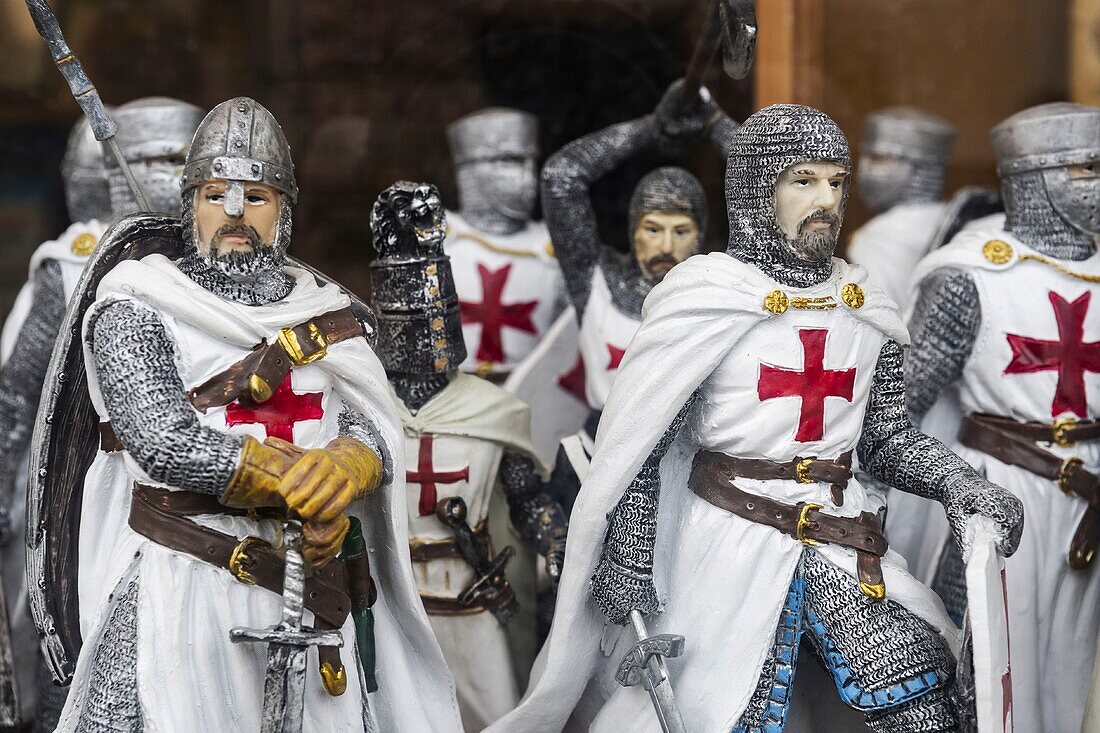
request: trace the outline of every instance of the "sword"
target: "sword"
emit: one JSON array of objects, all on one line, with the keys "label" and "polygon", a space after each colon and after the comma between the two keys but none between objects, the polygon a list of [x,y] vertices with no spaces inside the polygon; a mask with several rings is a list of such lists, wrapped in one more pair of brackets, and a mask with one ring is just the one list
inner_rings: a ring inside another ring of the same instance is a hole
[{"label": "sword", "polygon": [[263,714],[260,733],[302,733],[307,650],[314,646],[344,646],[340,631],[319,631],[302,625],[305,575],[301,553],[302,533],[299,521],[290,520],[284,526],[285,563],[282,619],[276,626],[266,629],[233,628],[230,632],[232,642],[263,642],[268,644],[268,665],[265,679]]},{"label": "sword", "polygon": [[676,657],[682,655],[685,639],[682,635],[666,634],[650,636],[641,612],[633,609],[630,614],[630,621],[638,640],[621,661],[615,678],[622,686],[629,687],[641,683],[648,692],[663,733],[686,733],[686,727],[675,699],[665,659],[667,657]]},{"label": "sword", "polygon": [[454,532],[457,545],[464,558],[475,570],[476,578],[458,597],[460,603],[468,605],[480,599],[487,601],[487,605],[502,626],[506,626],[510,618],[518,612],[519,606],[514,592],[504,575],[506,566],[515,554],[514,548],[507,546],[494,558],[490,559],[484,551],[467,521],[467,505],[461,497],[452,497],[438,501],[435,515]]},{"label": "sword", "polygon": [[697,98],[705,74],[720,44],[722,51],[724,72],[732,79],[744,79],[748,74],[754,61],[757,32],[755,0],[711,0],[708,4],[708,10],[685,75],[685,81],[679,95],[679,104],[685,104]]},{"label": "sword", "polygon": [[68,46],[56,17],[46,0],[24,0],[38,32],[48,46],[52,59],[69,86],[71,93],[83,111],[97,140],[103,143],[120,168],[141,211],[148,211],[150,207],[144,194],[134,176],[116,140],[117,126],[108,114],[97,91],[84,70],[80,61]]}]

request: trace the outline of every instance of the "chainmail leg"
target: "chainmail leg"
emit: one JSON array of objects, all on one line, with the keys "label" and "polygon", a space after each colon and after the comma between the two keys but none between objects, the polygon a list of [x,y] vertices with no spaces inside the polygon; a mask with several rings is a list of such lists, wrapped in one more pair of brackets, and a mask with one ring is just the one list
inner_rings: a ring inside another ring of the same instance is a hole
[{"label": "chainmail leg", "polygon": [[932,589],[938,594],[943,601],[950,617],[957,625],[962,626],[967,604],[967,595],[965,577],[965,567],[962,556],[955,542],[948,542],[945,546],[931,584]]},{"label": "chainmail leg", "polygon": [[610,622],[622,624],[633,609],[646,614],[657,612],[659,604],[652,576],[654,545],[656,538],[660,490],[660,464],[698,396],[696,392],[681,409],[640,469],[609,516],[603,552],[591,579],[591,591],[594,601]]},{"label": "chainmail leg", "polygon": [[942,269],[931,274],[921,282],[912,318],[909,324],[913,342],[904,366],[907,406],[913,421],[918,424],[945,388],[960,378],[976,341],[982,318],[979,295],[975,283],[968,275],[953,269]]},{"label": "chainmail leg", "polygon": [[136,654],[138,578],[130,580],[116,597],[100,638],[93,651],[86,648],[84,654],[91,653],[91,678],[84,693],[77,729],[83,733],[142,733],[143,722],[136,678]]},{"label": "chainmail leg", "polygon": [[842,699],[851,707],[867,712],[891,709],[949,686],[953,679],[955,660],[945,640],[925,621],[891,599],[875,600],[863,594],[852,577],[812,550],[803,555],[803,570],[806,586],[806,624],[809,637],[836,680]]},{"label": "chainmail leg", "polygon": [[59,686],[53,683],[52,676],[44,663],[40,661],[36,677],[37,692],[38,696],[35,709],[33,729],[34,733],[50,733],[56,729],[63,709],[70,690],[70,686]]},{"label": "chainmail leg", "polygon": [[218,494],[224,490],[236,469],[243,439],[202,426],[197,413],[188,401],[185,388],[175,365],[173,346],[159,317],[151,310],[131,301],[114,301],[102,307],[89,324],[94,360],[100,389],[115,432],[132,457],[153,480],[191,491]]},{"label": "chainmail leg", "polygon": [[872,733],[956,733],[959,729],[954,705],[949,695],[943,690],[936,690],[912,701],[887,710],[871,713],[866,716],[867,725]]}]

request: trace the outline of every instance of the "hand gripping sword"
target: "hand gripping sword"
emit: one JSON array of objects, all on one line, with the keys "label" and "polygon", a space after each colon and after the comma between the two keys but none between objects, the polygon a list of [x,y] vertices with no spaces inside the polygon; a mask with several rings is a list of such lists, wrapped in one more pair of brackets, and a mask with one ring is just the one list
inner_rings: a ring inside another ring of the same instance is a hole
[{"label": "hand gripping sword", "polygon": [[54,62],[69,86],[72,94],[84,113],[97,140],[103,143],[120,168],[141,211],[148,211],[150,207],[115,138],[118,128],[107,112],[97,91],[84,70],[79,60],[68,46],[56,17],[46,0],[24,0],[39,34],[47,44]]},{"label": "hand gripping sword", "polygon": [[260,733],[302,733],[307,654],[309,647],[318,646],[343,647],[343,639],[339,630],[319,631],[302,625],[305,575],[301,553],[302,535],[301,523],[290,519],[284,526],[285,563],[282,619],[275,627],[264,629],[232,628],[229,635],[233,642],[263,642],[268,644],[268,664],[265,681],[263,714]]},{"label": "hand gripping sword", "polygon": [[678,657],[683,651],[685,639],[682,635],[664,634],[650,636],[641,611],[632,610],[629,619],[638,640],[621,661],[615,679],[622,685],[627,687],[642,683],[649,694],[663,733],[687,733],[682,716],[676,703],[665,659],[667,657]]}]

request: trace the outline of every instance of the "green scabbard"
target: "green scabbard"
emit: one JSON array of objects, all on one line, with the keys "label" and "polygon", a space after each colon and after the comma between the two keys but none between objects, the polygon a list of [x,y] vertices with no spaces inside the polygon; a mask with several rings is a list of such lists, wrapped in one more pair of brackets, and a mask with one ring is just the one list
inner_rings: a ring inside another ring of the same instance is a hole
[{"label": "green scabbard", "polygon": [[350,517],[350,528],[343,541],[340,557],[347,569],[352,599],[352,607],[351,614],[355,625],[356,647],[363,671],[367,693],[377,692],[376,664],[377,660],[374,636],[374,617],[371,607],[372,598],[369,563],[366,545],[360,521],[354,517]]}]

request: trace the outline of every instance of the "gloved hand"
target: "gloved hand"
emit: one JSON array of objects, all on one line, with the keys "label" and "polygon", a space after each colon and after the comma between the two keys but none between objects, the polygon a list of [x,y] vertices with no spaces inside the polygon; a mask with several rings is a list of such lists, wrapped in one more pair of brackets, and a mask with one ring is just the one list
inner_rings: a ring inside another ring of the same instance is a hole
[{"label": "gloved hand", "polygon": [[626,623],[631,611],[638,610],[644,615],[655,613],[659,608],[659,601],[651,575],[640,576],[610,561],[605,554],[599,562],[591,580],[591,595],[610,623],[621,625]]},{"label": "gloved hand", "polygon": [[681,103],[680,94],[685,82],[681,79],[672,83],[663,95],[654,112],[654,120],[658,134],[658,147],[663,153],[672,157],[679,157],[687,153],[698,138],[706,132],[718,109],[709,92],[704,86],[699,89],[698,95]]},{"label": "gloved hand", "polygon": [[550,540],[548,548],[544,555],[544,559],[545,569],[551,581],[553,587],[556,588],[560,579],[566,554],[566,542],[567,538],[564,531],[559,535],[555,536]]},{"label": "gloved hand", "polygon": [[998,548],[1005,557],[1011,556],[1018,548],[1022,535],[1024,517],[1023,506],[1019,499],[1003,488],[980,477],[967,479],[962,483],[949,489],[944,500],[944,507],[956,542],[965,559],[969,557],[971,540],[967,532],[967,525],[971,516],[980,515],[989,518],[997,527],[1000,537]]},{"label": "gloved hand", "polygon": [[303,538],[302,551],[303,558],[314,569],[323,567],[335,557],[341,550],[344,538],[350,527],[350,521],[348,517],[342,514],[332,521],[327,523],[310,520],[304,523],[302,529]]}]

